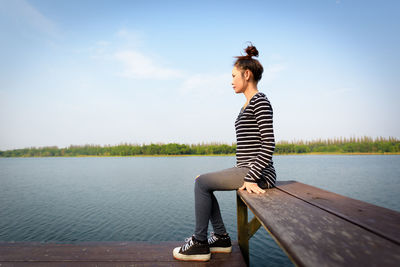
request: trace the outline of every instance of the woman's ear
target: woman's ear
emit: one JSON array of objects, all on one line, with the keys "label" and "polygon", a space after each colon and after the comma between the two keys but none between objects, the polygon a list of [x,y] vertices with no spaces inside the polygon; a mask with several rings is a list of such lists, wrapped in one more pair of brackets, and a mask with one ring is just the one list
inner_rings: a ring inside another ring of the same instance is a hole
[{"label": "woman's ear", "polygon": [[244,71],[244,76],[245,80],[249,81],[251,77],[251,71],[247,69]]}]

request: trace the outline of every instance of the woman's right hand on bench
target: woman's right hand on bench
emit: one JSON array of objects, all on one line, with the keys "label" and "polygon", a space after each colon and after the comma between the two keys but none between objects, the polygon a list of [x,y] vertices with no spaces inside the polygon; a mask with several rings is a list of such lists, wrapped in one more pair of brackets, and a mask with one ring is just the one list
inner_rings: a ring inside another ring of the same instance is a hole
[{"label": "woman's right hand on bench", "polygon": [[257,184],[258,183],[244,182],[244,184],[237,190],[242,190],[246,189],[248,193],[257,193],[255,194],[265,193],[265,190],[261,189]]}]

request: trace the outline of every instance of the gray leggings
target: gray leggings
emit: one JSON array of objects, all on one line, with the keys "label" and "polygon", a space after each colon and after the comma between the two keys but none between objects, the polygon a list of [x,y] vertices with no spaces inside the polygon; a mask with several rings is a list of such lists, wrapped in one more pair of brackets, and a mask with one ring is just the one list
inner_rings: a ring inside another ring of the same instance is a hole
[{"label": "gray leggings", "polygon": [[197,239],[203,241],[207,239],[207,233],[209,221],[210,220],[216,234],[224,234],[226,231],[221,215],[218,202],[212,191],[219,190],[235,190],[242,186],[244,182],[244,178],[249,170],[249,168],[243,167],[234,167],[219,171],[203,174],[196,177],[194,189],[195,199],[195,214],[196,218],[195,237]]}]

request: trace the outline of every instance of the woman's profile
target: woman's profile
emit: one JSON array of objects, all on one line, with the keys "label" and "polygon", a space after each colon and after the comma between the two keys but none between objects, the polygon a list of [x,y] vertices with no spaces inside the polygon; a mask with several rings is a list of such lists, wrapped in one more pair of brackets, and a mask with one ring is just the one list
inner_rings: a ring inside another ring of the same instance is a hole
[{"label": "woman's profile", "polygon": [[[247,55],[235,57],[232,73],[232,85],[236,94],[243,93],[247,101],[240,111],[235,123],[237,147],[236,152],[236,166],[231,168],[199,175],[195,179],[194,191],[195,195],[195,210],[196,224],[194,234],[185,240],[183,245],[174,249],[173,253],[174,259],[192,261],[209,261],[212,252],[230,253],[232,249],[230,237],[225,228],[221,215],[218,202],[213,192],[217,190],[246,190],[250,193],[264,193],[266,189],[275,186],[276,175],[272,160],[275,144],[273,126],[273,113],[271,105],[265,94],[259,91],[257,85],[262,76],[263,68],[259,61],[252,57],[258,57],[258,50],[251,43],[245,50]],[[211,221],[214,232],[207,238],[209,221]]]}]

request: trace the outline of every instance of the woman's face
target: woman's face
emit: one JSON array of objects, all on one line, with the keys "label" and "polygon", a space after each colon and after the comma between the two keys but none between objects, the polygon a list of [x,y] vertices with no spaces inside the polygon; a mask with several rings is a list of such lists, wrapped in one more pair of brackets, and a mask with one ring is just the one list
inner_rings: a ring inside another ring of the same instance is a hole
[{"label": "woman's face", "polygon": [[246,81],[242,72],[235,66],[232,71],[232,85],[235,92],[236,93],[243,93],[245,89]]}]

